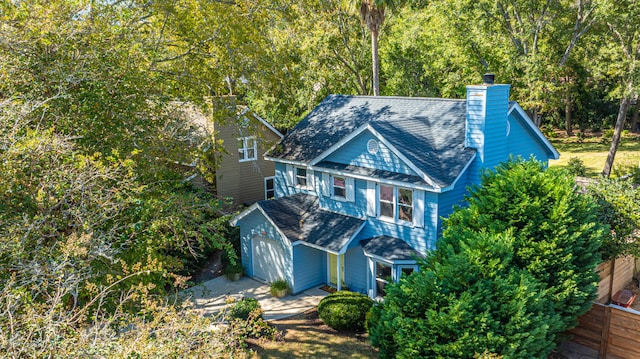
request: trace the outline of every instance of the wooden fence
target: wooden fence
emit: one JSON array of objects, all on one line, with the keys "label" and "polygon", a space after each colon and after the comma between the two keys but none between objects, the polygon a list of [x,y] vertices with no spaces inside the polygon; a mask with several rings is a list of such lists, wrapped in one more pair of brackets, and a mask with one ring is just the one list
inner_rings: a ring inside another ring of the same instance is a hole
[{"label": "wooden fence", "polygon": [[579,318],[579,325],[568,333],[573,336],[572,341],[596,350],[599,352],[599,358],[624,359],[631,359],[640,358],[640,314],[634,313],[624,309],[603,305],[598,303],[594,303],[590,311]]},{"label": "wooden fence", "polygon": [[640,312],[630,310],[615,306],[608,306],[611,296],[619,290],[623,289],[632,280],[639,262],[632,257],[627,257],[600,264],[597,268],[600,276],[597,298],[589,312],[578,318],[579,323],[577,327],[567,332],[574,337],[571,341],[599,351],[599,358],[626,359],[633,359],[640,358]]},{"label": "wooden fence", "polygon": [[622,289],[632,280],[635,273],[636,262],[632,256],[621,258],[619,258],[614,261],[610,261],[602,263],[595,269],[600,275],[600,279],[596,302],[603,304],[607,303],[613,294]]}]

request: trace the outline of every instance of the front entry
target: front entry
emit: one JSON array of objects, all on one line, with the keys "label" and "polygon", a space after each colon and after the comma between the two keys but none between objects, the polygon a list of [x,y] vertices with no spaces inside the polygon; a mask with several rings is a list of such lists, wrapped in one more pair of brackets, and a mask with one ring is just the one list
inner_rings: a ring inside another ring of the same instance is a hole
[{"label": "front entry", "polygon": [[[338,280],[337,282],[338,274],[338,255],[333,254],[328,252],[329,260],[329,284],[334,285],[332,286],[338,287]],[[339,260],[340,258],[340,272],[341,284],[344,283],[344,254],[341,254]]]}]

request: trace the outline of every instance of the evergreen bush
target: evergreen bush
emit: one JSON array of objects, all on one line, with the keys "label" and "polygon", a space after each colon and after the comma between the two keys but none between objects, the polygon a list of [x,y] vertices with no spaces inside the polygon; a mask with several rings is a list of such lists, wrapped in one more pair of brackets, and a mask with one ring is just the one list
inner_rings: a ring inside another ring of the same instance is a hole
[{"label": "evergreen bush", "polygon": [[232,304],[229,310],[228,316],[231,318],[236,318],[246,320],[249,318],[251,313],[255,311],[259,311],[259,317],[262,318],[262,309],[258,301],[254,298],[242,298],[242,299]]},{"label": "evergreen bush", "polygon": [[366,316],[373,304],[373,300],[367,296],[361,293],[346,291],[339,291],[322,299],[318,306],[318,313],[321,320],[333,329],[340,330],[363,331],[365,327]]}]

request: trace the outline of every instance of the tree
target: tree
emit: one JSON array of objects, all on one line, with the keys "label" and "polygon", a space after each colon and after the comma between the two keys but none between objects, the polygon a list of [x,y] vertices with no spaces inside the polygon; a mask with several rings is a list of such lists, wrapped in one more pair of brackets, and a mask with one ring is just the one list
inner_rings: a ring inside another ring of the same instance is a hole
[{"label": "tree", "polygon": [[405,0],[348,0],[346,2],[348,7],[354,10],[358,7],[363,24],[366,24],[371,34],[372,71],[373,75],[373,92],[374,96],[379,96],[380,92],[379,77],[378,42],[379,31],[385,19],[385,11],[388,10],[394,11],[405,3]]},{"label": "tree", "polygon": [[[596,292],[598,277],[594,269],[600,261],[599,251],[604,227],[597,221],[595,205],[591,199],[575,192],[573,180],[561,171],[545,170],[544,165],[534,160],[526,161],[519,159],[500,164],[495,171],[484,172],[481,185],[472,187],[464,208],[458,207],[445,222],[445,228],[434,252],[428,254],[419,272],[391,287],[384,303],[375,308],[369,322],[372,343],[380,348],[381,355],[408,357],[415,355],[453,357],[468,357],[485,351],[517,357],[526,351],[528,357],[544,357],[553,347],[556,336],[577,324],[577,317],[589,309]],[[535,326],[538,330],[526,335]]]},{"label": "tree", "polygon": [[554,346],[552,331],[559,321],[558,315],[553,312],[551,301],[542,284],[515,263],[513,234],[499,234],[479,233],[458,235],[450,239],[458,241],[458,245],[451,246],[441,242],[433,255],[428,256],[418,272],[392,286],[385,297],[385,301],[374,307],[369,322],[370,337],[373,345],[380,348],[380,358],[409,358],[424,357],[471,358],[486,351],[503,355],[508,358],[519,357],[541,358],[546,356]]},{"label": "tree", "polygon": [[619,257],[629,255],[640,256],[640,193],[629,180],[602,178],[587,188],[586,195],[592,198],[597,205],[597,212],[599,221],[609,225],[609,230],[603,242],[601,252],[604,260],[612,260]]}]

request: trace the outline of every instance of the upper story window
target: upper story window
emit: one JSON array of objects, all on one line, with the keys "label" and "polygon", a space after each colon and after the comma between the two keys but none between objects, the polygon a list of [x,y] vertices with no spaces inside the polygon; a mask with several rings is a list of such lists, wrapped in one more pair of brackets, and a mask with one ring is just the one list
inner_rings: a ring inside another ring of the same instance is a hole
[{"label": "upper story window", "polygon": [[382,218],[386,218],[394,221],[413,222],[413,191],[410,189],[384,185],[379,185],[379,196],[378,200],[379,204],[379,216]]},{"label": "upper story window", "polygon": [[344,177],[334,176],[333,179],[333,193],[334,197],[343,198],[341,199],[346,199],[346,178]]},{"label": "upper story window", "polygon": [[265,199],[268,199],[275,198],[275,177],[271,176],[273,177],[267,177],[263,180],[265,180]]},{"label": "upper story window", "polygon": [[244,137],[238,139],[238,154],[240,162],[256,160],[257,158],[257,143],[254,137]]},{"label": "upper story window", "polygon": [[340,175],[333,175],[329,173],[322,172],[321,192],[325,197],[329,197],[335,200],[345,202],[355,202],[355,182],[354,178]]},{"label": "upper story window", "polygon": [[307,168],[297,167],[295,169],[295,185],[299,187],[306,188],[308,184],[307,173]]}]

